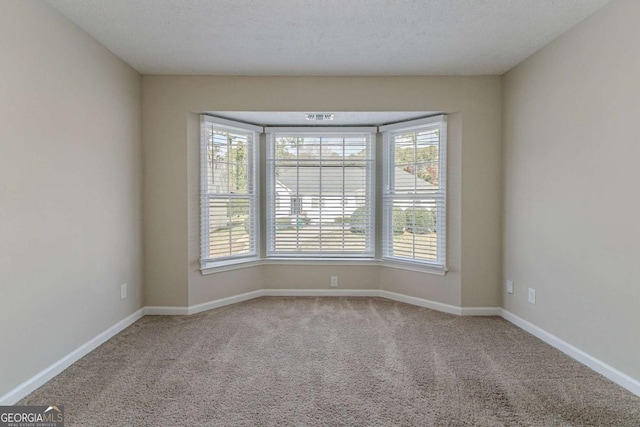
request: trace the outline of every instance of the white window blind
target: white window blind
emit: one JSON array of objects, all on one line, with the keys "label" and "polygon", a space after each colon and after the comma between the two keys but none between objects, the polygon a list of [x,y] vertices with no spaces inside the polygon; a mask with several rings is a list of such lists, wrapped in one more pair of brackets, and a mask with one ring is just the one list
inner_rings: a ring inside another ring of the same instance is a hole
[{"label": "white window blind", "polygon": [[309,131],[302,128],[267,128],[268,136],[267,161],[267,257],[374,257],[374,154],[375,128],[337,128]]},{"label": "white window blind", "polygon": [[262,129],[258,127],[202,115],[201,120],[201,268],[253,259],[257,257],[258,215],[257,180],[257,154],[256,149],[257,133]]},{"label": "white window blind", "polygon": [[446,115],[380,127],[384,137],[383,170],[383,258],[426,264],[436,268],[445,269],[446,259]]}]

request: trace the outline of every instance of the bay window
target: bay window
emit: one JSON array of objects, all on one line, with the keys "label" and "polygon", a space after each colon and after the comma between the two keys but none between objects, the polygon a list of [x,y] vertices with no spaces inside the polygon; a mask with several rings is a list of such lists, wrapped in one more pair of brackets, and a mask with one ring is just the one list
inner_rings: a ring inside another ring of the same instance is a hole
[{"label": "bay window", "polygon": [[[442,115],[376,127],[302,127],[292,128],[255,126],[205,115],[201,115],[201,264],[203,269],[263,259],[279,260],[294,259],[353,260],[384,261],[385,265],[404,264],[429,270],[446,271],[446,116]],[[381,172],[381,188],[376,190],[376,135],[382,133]],[[261,200],[264,211],[260,211],[259,183],[263,179],[266,192]],[[263,156],[264,169],[259,172],[260,152]],[[380,207],[381,218],[376,222],[376,205]],[[263,233],[258,232],[261,219],[266,226]],[[263,147],[259,144],[261,134],[266,134]]]}]

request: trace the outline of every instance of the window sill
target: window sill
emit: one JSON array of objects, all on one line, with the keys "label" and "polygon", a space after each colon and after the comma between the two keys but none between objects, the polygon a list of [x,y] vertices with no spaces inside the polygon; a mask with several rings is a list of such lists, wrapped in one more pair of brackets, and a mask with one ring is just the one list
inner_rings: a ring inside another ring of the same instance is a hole
[{"label": "window sill", "polygon": [[343,265],[352,266],[373,265],[377,265],[380,261],[373,258],[347,258],[349,259],[342,258],[295,258],[279,257],[277,258],[269,258],[262,260],[263,264],[268,265]]},{"label": "window sill", "polygon": [[449,270],[445,267],[441,267],[433,265],[397,260],[387,259],[383,259],[379,261],[381,266],[385,267],[405,270],[431,274],[435,275],[444,276]]},{"label": "window sill", "polygon": [[235,260],[224,263],[216,263],[210,262],[203,265],[200,270],[202,275],[206,275],[241,269],[262,265],[262,260],[255,258],[250,258],[248,259]]},{"label": "window sill", "polygon": [[447,269],[429,265],[423,265],[418,263],[406,262],[396,260],[367,258],[353,259],[304,258],[306,259],[292,258],[270,258],[268,259],[262,259],[240,260],[221,265],[212,263],[207,264],[201,268],[201,274],[206,275],[213,274],[265,265],[299,265],[316,266],[321,265],[334,266],[338,265],[351,266],[380,266],[388,268],[392,268],[443,276],[447,273]]}]

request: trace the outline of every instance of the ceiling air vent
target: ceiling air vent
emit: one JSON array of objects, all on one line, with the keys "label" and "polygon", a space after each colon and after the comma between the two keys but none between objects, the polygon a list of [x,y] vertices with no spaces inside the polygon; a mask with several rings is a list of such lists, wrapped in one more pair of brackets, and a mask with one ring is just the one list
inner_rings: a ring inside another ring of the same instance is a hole
[{"label": "ceiling air vent", "polygon": [[334,120],[334,114],[320,113],[307,113],[309,114],[305,114],[305,119],[311,121],[330,121]]}]

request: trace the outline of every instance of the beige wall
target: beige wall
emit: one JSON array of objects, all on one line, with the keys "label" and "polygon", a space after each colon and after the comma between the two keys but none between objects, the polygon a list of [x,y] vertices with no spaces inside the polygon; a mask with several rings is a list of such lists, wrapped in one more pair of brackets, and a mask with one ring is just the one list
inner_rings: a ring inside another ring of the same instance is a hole
[{"label": "beige wall", "polygon": [[[640,58],[638,54],[640,2],[633,0],[616,0],[508,73],[504,79],[505,201],[504,277],[514,279],[515,293],[505,297],[504,306],[510,311],[526,319],[595,357],[640,380],[640,308],[640,200],[638,194],[640,147],[640,132],[636,124],[640,115]],[[537,289],[537,302],[534,306],[525,301],[528,286]]]},{"label": "beige wall", "polygon": [[327,266],[309,265],[264,265],[263,270],[263,287],[267,289],[326,289],[330,287],[331,276],[337,276],[339,281],[339,289],[357,289],[362,290],[379,289],[378,266],[331,265]]},{"label": "beige wall", "polygon": [[[501,197],[501,78],[497,77],[229,77],[204,76],[143,76],[144,203],[146,304],[168,306],[192,305],[264,287],[329,288],[328,277],[339,270],[341,288],[379,287],[391,291],[404,291],[411,295],[456,305],[498,306],[501,263],[500,211]],[[348,111],[442,111],[452,113],[450,125],[448,251],[450,272],[444,277],[379,267],[310,266],[304,268],[272,265],[202,276],[198,268],[199,213],[198,198],[198,111],[296,111],[319,110]]]},{"label": "beige wall", "polygon": [[[13,0],[0,2],[0,175],[0,361],[0,396],[142,307],[141,234],[141,188],[140,75],[43,2]],[[120,300],[120,283],[129,283],[129,297]]]}]

